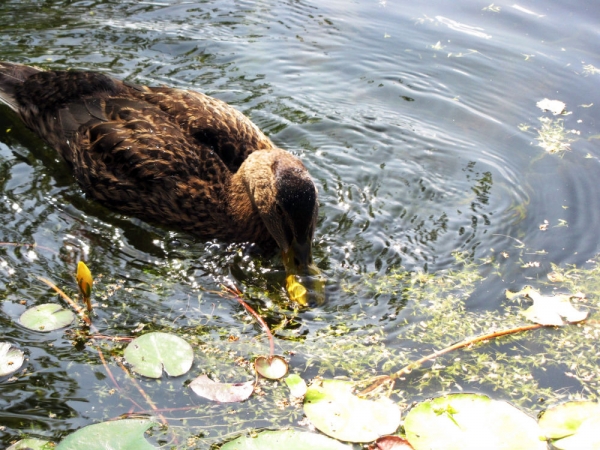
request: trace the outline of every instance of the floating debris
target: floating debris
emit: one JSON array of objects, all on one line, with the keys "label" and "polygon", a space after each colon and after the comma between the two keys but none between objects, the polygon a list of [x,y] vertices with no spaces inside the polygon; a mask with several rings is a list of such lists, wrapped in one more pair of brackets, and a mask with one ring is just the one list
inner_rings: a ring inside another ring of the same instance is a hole
[{"label": "floating debris", "polygon": [[563,114],[566,109],[566,105],[564,102],[557,100],[551,100],[544,98],[543,100],[536,102],[536,106],[544,111],[548,111],[555,115]]},{"label": "floating debris", "polygon": [[541,117],[540,121],[542,125],[538,132],[539,136],[535,139],[539,141],[538,145],[545,149],[547,152],[552,154],[564,152],[570,150],[570,145],[574,140],[566,136],[569,132],[564,129],[563,119],[554,120],[546,117]]}]

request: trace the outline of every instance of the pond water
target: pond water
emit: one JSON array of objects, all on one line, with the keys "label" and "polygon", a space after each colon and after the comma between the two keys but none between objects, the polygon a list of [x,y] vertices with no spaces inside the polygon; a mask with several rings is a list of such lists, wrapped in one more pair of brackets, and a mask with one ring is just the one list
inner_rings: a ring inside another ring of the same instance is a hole
[{"label": "pond water", "polygon": [[[190,1],[141,1],[9,0],[0,3],[0,59],[55,69],[93,69],[148,85],[167,85],[197,90],[227,101],[248,115],[278,145],[300,156],[318,185],[321,206],[314,257],[330,281],[328,304],[295,314],[282,291],[279,261],[246,256],[239,246],[199,241],[176,230],[167,230],[108,210],[85,198],[63,162],[4,107],[0,109],[0,338],[26,351],[27,362],[16,378],[0,382],[0,442],[6,446],[22,434],[57,440],[83,426],[139,410],[127,398],[144,401],[116,363],[121,347],[100,341],[122,391],[116,391],[93,346],[76,345],[65,330],[48,333],[28,331],[17,323],[21,313],[34,304],[60,301],[36,276],[48,278],[74,296],[76,287],[73,276],[78,259],[85,259],[96,277],[96,328],[105,335],[139,335],[138,326],[169,331],[196,341],[196,361],[190,375],[159,382],[139,380],[179,436],[176,440],[168,432],[157,441],[184,448],[209,448],[248,429],[283,425],[300,427],[301,410],[274,406],[288,395],[282,385],[264,385],[267,395],[236,406],[214,405],[195,397],[185,386],[200,373],[218,374],[222,380],[245,381],[252,372],[233,363],[236,357],[249,359],[268,350],[263,333],[235,300],[218,295],[220,283],[235,283],[248,292],[247,299],[278,330],[276,348],[304,378],[357,375],[302,348],[332,345],[332,329],[345,339],[373,339],[389,348],[402,348],[405,330],[426,318],[416,311],[412,294],[374,291],[363,286],[395,273],[436,274],[460,270],[467,263],[478,264],[484,277],[462,301],[466,314],[503,310],[506,290],[540,283],[555,266],[591,267],[598,250],[600,147],[600,56],[598,49],[600,10],[594,3],[525,0],[521,2],[356,0]],[[540,375],[540,383],[563,393],[583,390],[562,369]],[[461,388],[512,400],[511,390],[465,382]],[[535,105],[545,98],[566,103],[565,114],[555,115]],[[435,386],[417,391],[410,401],[439,394]],[[382,373],[383,358],[359,373]],[[427,354],[432,346],[411,343],[415,354]],[[253,415],[262,406],[266,414]]]}]

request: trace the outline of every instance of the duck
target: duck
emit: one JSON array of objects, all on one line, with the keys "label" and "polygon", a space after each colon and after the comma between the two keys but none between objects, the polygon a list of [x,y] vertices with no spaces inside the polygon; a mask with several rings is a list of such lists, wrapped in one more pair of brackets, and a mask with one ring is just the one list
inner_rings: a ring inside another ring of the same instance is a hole
[{"label": "duck", "polygon": [[[75,70],[44,70],[32,66],[0,61],[0,101],[16,114],[26,126],[56,150],[68,165],[85,195],[118,212],[187,232],[205,240],[214,239],[225,242],[254,243],[264,254],[280,251],[285,268],[288,293],[301,303],[314,303],[306,289],[302,289],[301,277],[321,276],[313,261],[312,248],[318,213],[318,191],[308,171],[299,158],[278,147],[245,115],[225,102],[196,91],[162,86],[152,87],[121,80],[100,72]],[[312,295],[319,304],[323,301],[319,293]]]}]

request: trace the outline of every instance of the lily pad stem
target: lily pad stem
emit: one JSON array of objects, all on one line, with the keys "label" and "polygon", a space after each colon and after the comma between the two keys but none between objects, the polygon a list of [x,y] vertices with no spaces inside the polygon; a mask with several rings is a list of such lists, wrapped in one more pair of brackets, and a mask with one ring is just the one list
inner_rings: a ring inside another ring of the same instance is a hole
[{"label": "lily pad stem", "polygon": [[37,279],[47,285],[60,295],[88,326],[92,326],[91,320],[84,310],[78,305],[65,293],[51,281],[45,278],[40,276],[36,276]]},{"label": "lily pad stem", "polygon": [[424,363],[435,359],[440,356],[450,352],[456,350],[470,346],[476,343],[504,336],[545,327],[547,325],[537,324],[530,324],[509,329],[497,331],[474,337],[460,342],[425,356],[409,364],[391,375],[386,375],[375,377],[370,379],[371,384],[365,389],[358,393],[358,396],[365,396],[381,386],[381,385],[389,383],[398,378],[411,372],[415,369],[419,367]]},{"label": "lily pad stem", "polygon": [[270,349],[270,353],[269,357],[273,359],[274,353],[274,339],[272,334],[268,326],[261,316],[257,313],[242,299],[240,295],[241,293],[223,285],[222,288],[233,295],[236,301],[242,305],[259,323],[267,335],[269,341]]}]

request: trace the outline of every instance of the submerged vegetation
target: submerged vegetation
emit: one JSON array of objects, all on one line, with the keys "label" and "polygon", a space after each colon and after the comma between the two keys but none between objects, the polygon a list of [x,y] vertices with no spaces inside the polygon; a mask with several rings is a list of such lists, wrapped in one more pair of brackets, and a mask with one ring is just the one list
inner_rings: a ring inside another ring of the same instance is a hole
[{"label": "submerged vegetation", "polygon": [[[478,335],[525,325],[527,321],[523,313],[532,302],[526,297],[506,298],[498,310],[473,311],[466,306],[482,283],[501,276],[501,266],[491,258],[476,261],[457,251],[455,269],[432,274],[394,269],[384,275],[368,275],[342,285],[344,293],[362,303],[361,314],[338,311],[323,318],[323,324],[315,333],[301,332],[303,312],[277,302],[260,312],[274,331],[278,351],[288,358],[291,374],[305,378],[341,378],[364,384],[377,375],[390,375],[425,355]],[[154,438],[157,443],[189,448],[205,448],[263,427],[278,429],[289,427],[302,429],[307,425],[299,398],[292,397],[285,383],[260,379],[250,400],[230,406],[195,400],[184,379],[168,377],[157,383],[141,380],[132,384],[129,372],[122,365],[121,355],[131,339],[143,329],[175,334],[190,343],[195,353],[194,372],[207,373],[215,380],[228,383],[240,383],[254,376],[252,362],[259,354],[265,354],[268,344],[248,316],[239,316],[237,325],[227,330],[211,326],[209,316],[205,324],[175,326],[171,316],[138,326],[126,339],[111,339],[111,325],[106,323],[102,335],[91,336],[90,349],[96,346],[109,362],[104,365],[114,383],[94,382],[97,402],[106,404],[104,420],[115,418],[124,412],[122,405],[132,401],[132,415],[159,414],[166,428]],[[395,383],[390,398],[404,410],[417,401],[454,392],[484,392],[526,408],[533,415],[556,403],[568,400],[598,400],[600,354],[593,348],[600,334],[596,301],[600,292],[600,267],[595,259],[586,268],[553,266],[547,281],[540,280],[538,289],[573,294],[572,300],[592,313],[583,323],[559,327],[546,327],[475,344],[442,356],[404,373]],[[378,327],[368,323],[371,303],[384,299],[390,304],[389,315],[380,319],[386,326]],[[152,397],[164,389],[173,393],[168,404],[156,404]],[[114,286],[96,282],[97,295],[106,298]],[[26,371],[14,375],[8,382],[26,382],[33,374]],[[87,364],[97,365],[99,353],[87,352]],[[145,393],[143,398],[132,400],[141,388]],[[197,299],[199,309],[204,307],[201,291]]]}]

